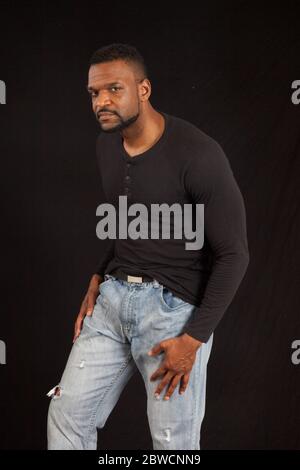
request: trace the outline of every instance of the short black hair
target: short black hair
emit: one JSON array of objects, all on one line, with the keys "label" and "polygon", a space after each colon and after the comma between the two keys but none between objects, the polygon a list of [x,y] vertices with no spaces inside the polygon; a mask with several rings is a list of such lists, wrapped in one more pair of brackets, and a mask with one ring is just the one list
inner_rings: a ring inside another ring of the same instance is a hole
[{"label": "short black hair", "polygon": [[144,59],[140,53],[135,46],[127,44],[118,43],[114,43],[109,45],[104,46],[94,52],[90,58],[89,65],[97,64],[117,60],[123,60],[127,63],[134,65],[139,75],[140,80],[148,77],[148,71]]}]

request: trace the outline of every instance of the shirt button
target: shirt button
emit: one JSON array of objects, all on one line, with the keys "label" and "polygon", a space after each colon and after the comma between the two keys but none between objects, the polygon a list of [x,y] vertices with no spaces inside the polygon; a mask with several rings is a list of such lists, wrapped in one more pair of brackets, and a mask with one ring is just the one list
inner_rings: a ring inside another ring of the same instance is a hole
[{"label": "shirt button", "polygon": [[131,179],[131,177],[130,176],[126,176],[125,179],[128,183]]}]

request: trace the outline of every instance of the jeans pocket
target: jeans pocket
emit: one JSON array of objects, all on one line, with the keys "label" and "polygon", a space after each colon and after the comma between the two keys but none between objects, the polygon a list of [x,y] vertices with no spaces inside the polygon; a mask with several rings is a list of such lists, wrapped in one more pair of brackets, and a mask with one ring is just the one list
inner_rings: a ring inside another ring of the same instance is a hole
[{"label": "jeans pocket", "polygon": [[108,274],[105,274],[104,276],[104,280],[100,283],[99,288],[99,292],[101,293],[104,287],[109,284],[116,279],[112,276]]},{"label": "jeans pocket", "polygon": [[161,284],[160,293],[160,298],[163,308],[168,311],[173,311],[178,310],[182,307],[190,305],[187,301],[184,300],[177,296],[166,287],[162,285]]}]

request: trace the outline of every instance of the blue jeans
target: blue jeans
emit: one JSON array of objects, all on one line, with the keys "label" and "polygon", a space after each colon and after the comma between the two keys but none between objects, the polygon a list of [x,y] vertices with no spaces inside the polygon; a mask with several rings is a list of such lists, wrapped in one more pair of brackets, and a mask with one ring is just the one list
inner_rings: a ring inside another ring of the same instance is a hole
[{"label": "blue jeans", "polygon": [[47,394],[51,397],[48,415],[48,449],[97,449],[97,428],[103,428],[109,416],[131,376],[139,369],[144,381],[147,395],[147,413],[154,449],[165,450],[200,449],[200,429],[205,409],[206,374],[208,361],[212,345],[213,335],[197,350],[196,357],[185,392],[180,396],[178,384],[169,400],[163,400],[167,387],[161,393],[158,399],[153,395],[163,376],[150,382],[151,374],[158,369],[164,359],[164,352],[152,357],[146,353],[162,340],[180,335],[185,325],[193,314],[195,307],[174,295],[165,287],[157,281],[139,283],[120,280],[109,274],[105,274],[105,279],[100,285],[100,291],[91,317],[85,316],[81,333],[73,345],[68,361],[59,385],[59,393],[54,394],[54,389]]}]

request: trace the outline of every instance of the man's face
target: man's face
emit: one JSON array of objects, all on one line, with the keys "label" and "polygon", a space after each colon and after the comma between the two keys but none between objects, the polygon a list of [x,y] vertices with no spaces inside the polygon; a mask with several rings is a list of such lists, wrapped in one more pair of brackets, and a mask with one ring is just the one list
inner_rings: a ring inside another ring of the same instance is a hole
[{"label": "man's face", "polygon": [[[116,60],[110,62],[94,64],[89,68],[88,83],[87,88],[92,100],[92,108],[99,123],[102,131],[109,133],[119,131],[129,126],[139,118],[140,108],[140,103],[138,83],[142,77],[137,77],[132,67],[122,60]],[[111,114],[104,114],[105,112]]]}]

